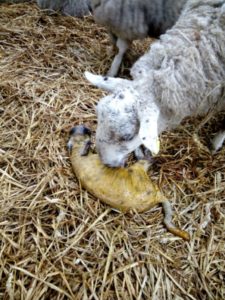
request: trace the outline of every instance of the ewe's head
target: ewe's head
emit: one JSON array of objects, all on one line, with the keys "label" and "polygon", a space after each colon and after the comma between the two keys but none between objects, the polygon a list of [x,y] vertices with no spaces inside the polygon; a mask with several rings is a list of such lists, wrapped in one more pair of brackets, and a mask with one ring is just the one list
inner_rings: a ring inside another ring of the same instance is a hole
[{"label": "ewe's head", "polygon": [[149,100],[143,99],[139,92],[133,87],[133,82],[131,81],[118,78],[104,77],[86,72],[85,75],[90,82],[96,86],[111,92],[113,93],[101,99],[97,107],[97,112],[98,122],[96,136],[96,147],[102,161],[105,164],[112,167],[117,167],[124,166],[127,156],[133,151],[143,144],[147,148],[155,155],[159,150],[158,141],[158,121],[159,111],[157,107],[151,99],[151,95],[148,95]]}]

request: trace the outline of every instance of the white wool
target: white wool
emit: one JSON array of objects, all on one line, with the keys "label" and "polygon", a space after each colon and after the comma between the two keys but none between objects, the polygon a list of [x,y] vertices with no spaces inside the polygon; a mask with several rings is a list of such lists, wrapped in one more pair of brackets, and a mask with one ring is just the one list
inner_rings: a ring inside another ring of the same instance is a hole
[{"label": "white wool", "polygon": [[174,27],[165,34],[161,36],[159,41],[153,44],[149,52],[139,59],[134,65],[131,71],[136,87],[148,106],[148,97],[149,91],[154,94],[154,100],[160,108],[161,112],[166,118],[171,127],[179,123],[184,117],[199,114],[205,114],[210,109],[220,110],[225,108],[225,93],[224,89],[225,75],[225,33],[224,0],[211,0],[206,1],[200,0],[190,0],[186,9],[183,13]]}]

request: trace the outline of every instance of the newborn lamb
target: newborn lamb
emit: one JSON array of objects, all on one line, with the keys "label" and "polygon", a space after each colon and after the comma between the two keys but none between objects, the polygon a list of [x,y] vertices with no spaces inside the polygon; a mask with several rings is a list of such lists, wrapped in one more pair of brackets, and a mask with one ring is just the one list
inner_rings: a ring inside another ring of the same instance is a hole
[{"label": "newborn lamb", "polygon": [[90,130],[82,125],[78,125],[71,130],[70,139],[68,143],[68,148],[70,152],[70,156],[73,169],[82,186],[97,198],[114,208],[123,212],[135,211],[140,212],[146,211],[158,204],[161,203],[163,207],[165,216],[164,219],[164,223],[168,231],[186,240],[191,239],[188,233],[176,227],[172,222],[172,209],[170,203],[160,191],[157,185],[153,183],[147,174],[147,170],[149,165],[147,161],[139,161],[129,167],[125,168],[112,169],[107,167],[102,164],[97,154],[89,153],[90,143]]}]

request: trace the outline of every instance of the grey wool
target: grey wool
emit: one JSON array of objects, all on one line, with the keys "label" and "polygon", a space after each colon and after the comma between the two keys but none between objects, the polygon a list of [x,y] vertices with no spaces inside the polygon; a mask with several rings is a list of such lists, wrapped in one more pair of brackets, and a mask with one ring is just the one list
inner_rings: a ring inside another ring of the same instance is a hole
[{"label": "grey wool", "polygon": [[0,0],[0,4],[3,3],[13,4],[14,3],[21,3],[30,2],[33,0]]},{"label": "grey wool", "polygon": [[75,16],[78,17],[82,17],[89,14],[90,12],[90,0],[37,0],[37,4],[38,4],[40,8],[55,11],[57,11],[65,15]]},{"label": "grey wool", "polygon": [[187,0],[113,0],[91,0],[91,4],[94,18],[97,23],[106,26],[112,38],[112,41],[117,45],[119,52],[113,61],[112,66],[108,73],[109,76],[116,76],[118,72],[124,54],[133,40],[142,39],[148,36],[157,37],[168,29],[172,27],[177,20]]}]

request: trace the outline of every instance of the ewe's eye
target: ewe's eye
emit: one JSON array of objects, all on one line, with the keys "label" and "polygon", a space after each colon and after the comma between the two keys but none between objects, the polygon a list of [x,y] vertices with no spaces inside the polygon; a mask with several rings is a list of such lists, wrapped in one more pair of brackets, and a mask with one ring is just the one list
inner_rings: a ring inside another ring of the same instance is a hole
[{"label": "ewe's eye", "polygon": [[119,142],[127,142],[132,140],[133,139],[133,135],[129,134],[126,134],[124,135],[119,138]]}]

